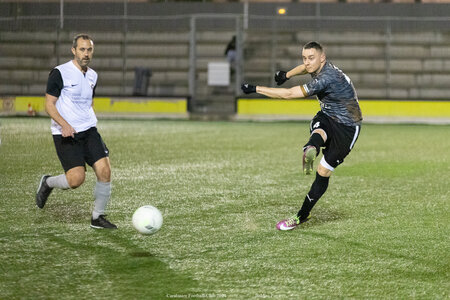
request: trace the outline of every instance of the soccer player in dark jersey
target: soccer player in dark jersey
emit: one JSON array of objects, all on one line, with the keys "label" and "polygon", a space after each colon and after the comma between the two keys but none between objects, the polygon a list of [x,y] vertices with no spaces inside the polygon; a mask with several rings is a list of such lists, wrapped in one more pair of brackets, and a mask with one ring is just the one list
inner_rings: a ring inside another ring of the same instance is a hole
[{"label": "soccer player in dark jersey", "polygon": [[257,86],[246,83],[241,87],[245,94],[258,93],[273,98],[291,99],[308,97],[314,95],[319,99],[321,109],[311,121],[310,130],[310,138],[303,148],[303,172],[308,175],[312,173],[314,161],[322,148],[323,156],[317,168],[316,177],[298,213],[292,217],[281,221],[277,225],[278,230],[291,230],[309,219],[311,210],[327,189],[330,177],[335,168],[342,163],[353,147],[359,135],[362,121],[362,116],[356,92],[350,78],[334,65],[326,60],[326,55],[322,46],[316,42],[309,42],[303,46],[302,51],[303,64],[298,66],[287,72],[279,71],[275,73],[275,80],[279,86],[292,77],[297,75],[310,74],[312,79],[309,83],[286,89]]},{"label": "soccer player in dark jersey", "polygon": [[111,195],[111,169],[108,150],[96,128],[97,120],[92,105],[97,83],[97,73],[88,66],[92,59],[94,48],[93,38],[85,34],[80,34],[74,37],[72,48],[74,59],[54,68],[50,73],[47,84],[45,109],[51,118],[51,129],[57,154],[65,173],[55,176],[45,175],[41,178],[36,195],[36,205],[42,209],[45,205],[48,198],[53,189],[74,189],[82,185],[85,181],[86,163],[92,167],[96,175],[97,179],[94,191],[94,207],[91,220],[91,228],[100,228],[114,229],[118,227],[106,219],[105,211]]}]

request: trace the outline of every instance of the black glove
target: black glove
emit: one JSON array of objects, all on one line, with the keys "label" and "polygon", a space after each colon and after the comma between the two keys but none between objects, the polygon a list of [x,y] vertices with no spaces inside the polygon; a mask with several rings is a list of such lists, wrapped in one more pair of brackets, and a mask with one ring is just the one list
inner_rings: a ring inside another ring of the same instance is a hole
[{"label": "black glove", "polygon": [[256,86],[250,84],[244,83],[246,84],[242,84],[241,88],[242,90],[245,94],[256,93]]},{"label": "black glove", "polygon": [[275,74],[275,81],[276,81],[278,86],[282,85],[282,84],[288,80],[290,79],[286,77],[287,72],[283,71],[277,71]]}]

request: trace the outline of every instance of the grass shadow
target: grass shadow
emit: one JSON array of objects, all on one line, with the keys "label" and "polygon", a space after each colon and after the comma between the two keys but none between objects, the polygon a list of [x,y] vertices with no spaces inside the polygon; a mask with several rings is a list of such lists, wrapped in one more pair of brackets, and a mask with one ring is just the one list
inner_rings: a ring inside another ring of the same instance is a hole
[{"label": "grass shadow", "polygon": [[310,221],[305,224],[315,225],[319,225],[332,222],[335,222],[346,218],[347,216],[343,213],[339,211],[327,208],[320,207],[312,211]]},{"label": "grass shadow", "polygon": [[362,251],[370,253],[375,257],[384,256],[390,259],[395,259],[412,262],[414,265],[418,265],[422,266],[426,269],[430,268],[430,267],[434,269],[433,273],[439,273],[443,269],[443,265],[436,264],[436,262],[431,259],[429,260],[425,257],[420,257],[409,255],[402,254],[385,248],[376,247],[372,244],[365,244],[362,242],[347,239],[340,237],[335,237],[321,232],[313,231],[308,231],[304,230],[306,231],[302,231],[302,235],[308,235],[315,238],[320,238],[334,243],[341,244],[347,246],[352,249],[358,249]]},{"label": "grass shadow", "polygon": [[132,257],[155,257],[155,255],[149,252],[146,252],[143,251],[139,252],[131,252],[128,254]]},{"label": "grass shadow", "polygon": [[[137,247],[115,229],[114,231],[93,231],[99,235],[93,235],[91,240],[77,241],[69,240],[65,237],[52,234],[48,235],[49,239],[65,248],[71,248],[71,252],[76,252],[78,256],[87,257],[93,257],[96,262],[95,266],[98,270],[86,270],[100,275],[96,278],[91,276],[89,286],[103,285],[108,281],[110,286],[109,293],[116,299],[134,299],[138,294],[140,299],[162,299],[167,297],[167,295],[186,294],[186,295],[194,293],[198,284],[188,276],[170,268],[161,258],[148,251],[138,249],[128,250],[132,247]],[[71,285],[81,278],[71,277]],[[79,298],[83,298],[89,294],[82,295]]]}]

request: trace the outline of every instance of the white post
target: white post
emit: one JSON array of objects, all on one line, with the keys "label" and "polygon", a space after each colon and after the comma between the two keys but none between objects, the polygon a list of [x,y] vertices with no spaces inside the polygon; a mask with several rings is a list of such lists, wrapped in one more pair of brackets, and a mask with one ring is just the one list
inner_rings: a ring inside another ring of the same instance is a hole
[{"label": "white post", "polygon": [[191,15],[190,24],[190,29],[189,52],[189,91],[190,101],[190,109],[194,108],[196,92],[196,17]]},{"label": "white post", "polygon": [[127,0],[124,0],[123,5],[123,32],[122,53],[122,88],[121,86],[122,91],[122,95],[126,95],[126,81],[127,61],[127,42],[128,22],[128,13]]},{"label": "white post", "polygon": [[246,30],[248,29],[248,9],[249,7],[248,0],[246,0],[244,3],[244,7],[243,14],[244,18],[243,19],[243,29]]},{"label": "white post", "polygon": [[64,25],[64,0],[60,0],[60,29],[63,29]]},{"label": "white post", "polygon": [[386,88],[386,98],[390,99],[391,93],[391,50],[392,34],[391,21],[388,19],[386,22],[386,26],[385,41],[386,45],[385,46],[385,56],[386,76],[386,80],[385,84]]},{"label": "white post", "polygon": [[243,31],[241,25],[241,17],[237,15],[236,20],[236,47],[235,70],[235,96],[237,96],[241,94],[241,92],[240,87],[242,83],[243,63],[243,44],[244,46],[243,39]]},{"label": "white post", "polygon": [[271,43],[270,51],[271,49],[270,62],[270,73],[268,81],[269,86],[274,86],[274,74],[276,71],[277,52],[278,36],[278,24],[277,19],[278,21],[278,16],[275,16],[272,20],[272,29],[271,36],[272,34]]}]

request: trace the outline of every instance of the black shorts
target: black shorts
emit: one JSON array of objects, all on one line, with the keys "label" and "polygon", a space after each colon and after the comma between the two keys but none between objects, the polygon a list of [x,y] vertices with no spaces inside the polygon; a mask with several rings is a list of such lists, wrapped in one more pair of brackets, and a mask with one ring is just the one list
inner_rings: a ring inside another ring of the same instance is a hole
[{"label": "black shorts", "polygon": [[85,167],[86,162],[91,168],[95,162],[104,157],[109,157],[109,151],[98,132],[96,127],[91,128],[82,132],[74,134],[74,138],[68,137],[63,138],[62,135],[53,135],[53,138],[57,154],[65,172],[75,167],[81,166]]},{"label": "black shorts", "polygon": [[324,157],[325,163],[329,165],[333,169],[343,162],[345,158],[350,152],[357,140],[360,132],[361,126],[347,126],[337,122],[332,119],[321,111],[319,111],[310,123],[310,133],[314,130],[319,128],[324,130],[327,135],[327,140],[325,144],[325,147],[322,151]]}]

